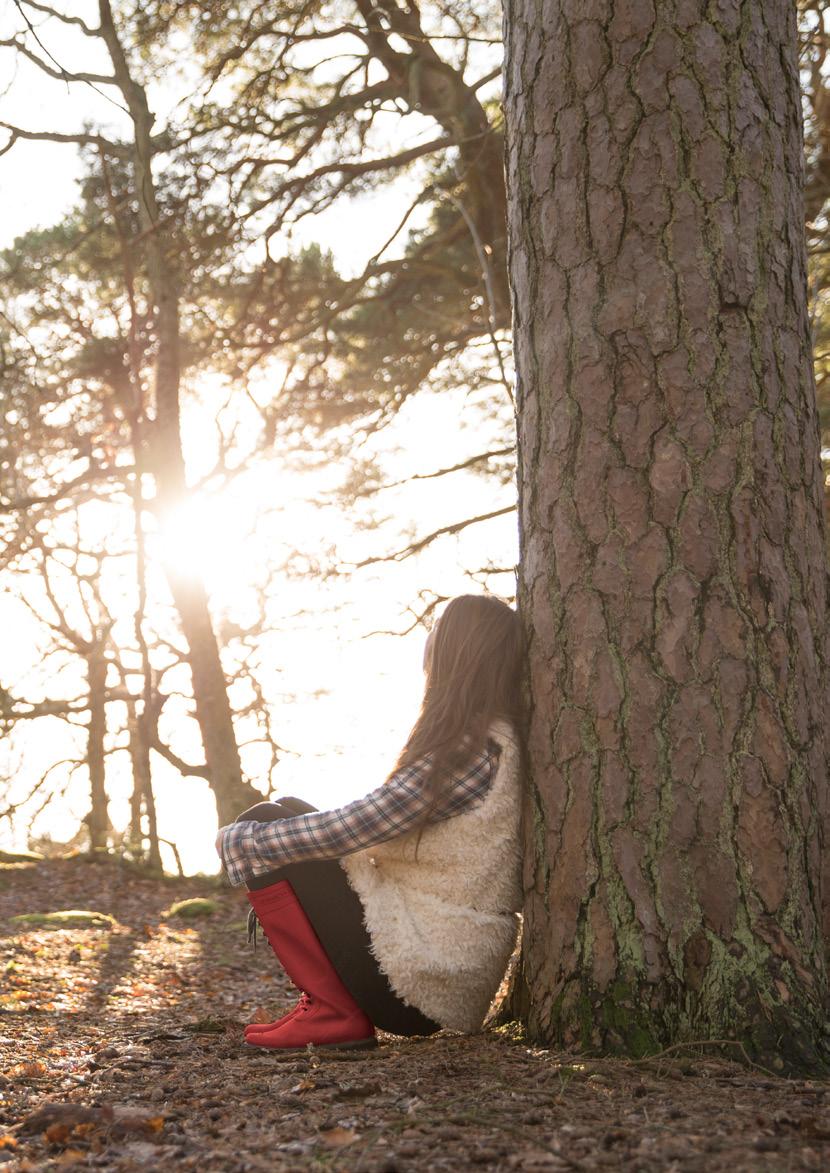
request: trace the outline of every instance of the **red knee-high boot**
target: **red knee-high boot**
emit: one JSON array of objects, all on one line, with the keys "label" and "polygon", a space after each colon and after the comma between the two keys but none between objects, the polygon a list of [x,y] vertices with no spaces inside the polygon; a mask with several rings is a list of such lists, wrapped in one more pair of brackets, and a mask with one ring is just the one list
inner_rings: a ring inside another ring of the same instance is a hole
[{"label": "red knee-high boot", "polygon": [[311,1043],[318,1047],[365,1048],[376,1046],[373,1024],[354,1000],[340,979],[289,882],[284,880],[262,889],[248,892],[248,897],[268,941],[290,980],[303,994],[296,1008],[273,1025],[259,1030],[254,1024],[246,1029],[245,1040],[248,1045],[269,1048],[302,1048]]},{"label": "red knee-high boot", "polygon": [[[244,1029],[245,1040],[248,1041],[257,1035],[270,1032],[296,1014],[308,996],[304,993],[300,993],[300,998],[292,1009],[276,1019],[265,1022],[248,1023]],[[249,910],[248,925],[248,938],[256,943],[256,930],[258,923],[253,907]]]}]

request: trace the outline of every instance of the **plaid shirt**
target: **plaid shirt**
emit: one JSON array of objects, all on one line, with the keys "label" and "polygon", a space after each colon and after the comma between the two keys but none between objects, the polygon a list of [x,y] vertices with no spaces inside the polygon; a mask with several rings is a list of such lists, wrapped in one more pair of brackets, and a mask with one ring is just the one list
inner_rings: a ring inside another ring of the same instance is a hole
[{"label": "plaid shirt", "polygon": [[[216,844],[231,885],[241,885],[250,877],[299,861],[338,858],[402,835],[411,830],[423,819],[433,798],[426,784],[430,754],[394,773],[389,780],[364,797],[333,810],[299,815],[267,822],[248,821],[238,822],[220,829]],[[430,814],[428,822],[439,821],[460,813],[485,797],[497,765],[499,747],[489,741],[487,747],[473,758],[468,767],[455,773]]]}]

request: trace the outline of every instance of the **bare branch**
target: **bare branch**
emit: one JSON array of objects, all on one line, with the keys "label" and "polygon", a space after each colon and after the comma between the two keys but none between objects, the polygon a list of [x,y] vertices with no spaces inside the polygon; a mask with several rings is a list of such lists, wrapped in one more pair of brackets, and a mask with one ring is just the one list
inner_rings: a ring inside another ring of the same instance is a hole
[{"label": "bare branch", "polygon": [[[14,698],[2,690],[0,694],[0,718],[5,722],[11,723],[20,720],[28,720],[48,716],[65,717],[69,714],[85,712],[88,707],[86,698],[44,700],[37,702],[31,702],[18,698]],[[26,706],[25,711],[18,706]]]},{"label": "bare branch", "polygon": [[432,479],[470,468],[478,464],[503,456],[511,455],[515,450],[514,445],[477,454],[457,464],[428,473],[420,473],[404,479],[381,486],[385,489],[397,487],[419,480]]},{"label": "bare branch", "polygon": [[356,569],[360,569],[370,565],[391,561],[398,562],[419,552],[440,537],[454,535],[461,532],[470,526],[500,517],[516,511],[516,505],[511,505],[486,514],[471,518],[442,527],[396,552],[385,556],[375,556],[351,565]]},{"label": "bare branch", "polygon": [[0,149],[0,156],[8,152],[18,139],[33,141],[47,141],[59,143],[70,143],[78,145],[94,145],[114,155],[128,157],[130,153],[128,148],[113,142],[100,135],[84,133],[63,133],[44,131],[32,131],[4,122],[0,121],[0,128],[7,130],[10,134],[10,141]]},{"label": "bare branch", "polygon": [[[338,174],[344,177],[354,177],[373,172],[400,168],[426,155],[468,142],[483,135],[474,135],[464,139],[453,136],[443,136],[395,154],[376,159],[362,160],[339,160],[322,166],[307,174],[294,177],[279,186],[276,194],[269,197],[253,207],[245,216],[250,216],[274,201],[281,194],[306,188],[317,180],[331,174]],[[343,189],[337,188],[338,193]]]},{"label": "bare branch", "polygon": [[35,2],[35,0],[19,0],[17,7],[20,9],[21,4],[47,15],[53,17],[67,24],[74,25],[80,28],[85,35],[92,37],[99,35],[99,30],[91,27],[78,16],[72,16],[58,11],[50,6]]},{"label": "bare branch", "polygon": [[183,878],[185,875],[180,856],[176,843],[172,841],[159,837],[158,841],[160,844],[164,844],[170,847],[174,855],[179,877]]},{"label": "bare branch", "polygon": [[[72,766],[72,772],[84,763],[77,759],[67,758],[51,764],[44,772],[25,796],[14,803],[10,803],[4,810],[0,811],[0,819],[12,819],[16,812],[32,801],[46,784],[52,772],[61,767],[68,765]],[[53,797],[50,793],[49,798]]]},{"label": "bare branch", "polygon": [[80,82],[84,83],[113,85],[118,84],[113,76],[94,73],[71,73],[59,67],[55,68],[43,60],[23,43],[16,38],[8,38],[0,41],[0,48],[4,47],[13,48],[33,63],[42,71],[54,79],[65,82]]},{"label": "bare branch", "polygon": [[501,66],[486,74],[477,81],[471,84],[470,89],[475,92],[489,82],[501,76],[502,72]]},{"label": "bare branch", "polygon": [[76,489],[88,487],[95,482],[116,480],[123,481],[133,470],[128,466],[101,469],[91,465],[76,477],[66,482],[51,494],[34,495],[0,503],[0,515],[26,511],[36,505],[52,504],[66,498]]},{"label": "bare branch", "polygon": [[[428,630],[432,625],[432,619],[434,611],[440,604],[449,600],[450,596],[445,596],[429,591],[420,591],[419,595],[424,604],[419,611],[412,607],[405,608],[407,612],[413,616],[413,620],[403,631],[387,630],[377,630],[366,633],[362,638],[370,638],[376,635],[385,635],[404,636],[410,633],[420,626]],[[433,597],[427,601],[427,594]]]},{"label": "bare branch", "polygon": [[207,765],[196,765],[188,764],[159,739],[158,735],[155,731],[150,734],[149,742],[150,746],[179,771],[184,776],[194,776],[209,779],[210,775]]}]

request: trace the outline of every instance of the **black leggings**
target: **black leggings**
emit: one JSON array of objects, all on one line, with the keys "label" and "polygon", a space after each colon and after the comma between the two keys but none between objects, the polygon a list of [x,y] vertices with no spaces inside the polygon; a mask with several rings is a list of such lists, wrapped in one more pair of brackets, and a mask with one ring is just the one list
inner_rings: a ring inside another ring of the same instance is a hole
[{"label": "black leggings", "polygon": [[[348,882],[346,874],[336,859],[293,863],[250,879],[248,890],[259,890],[282,880],[288,880],[341,980],[360,1007],[377,1028],[403,1036],[430,1035],[441,1029],[440,1025],[400,999],[393,990],[370,950],[370,940],[363,918],[363,909],[359,898]],[[312,812],[316,809],[298,798],[285,798],[277,802],[262,802],[243,812],[236,820],[266,822]]]}]

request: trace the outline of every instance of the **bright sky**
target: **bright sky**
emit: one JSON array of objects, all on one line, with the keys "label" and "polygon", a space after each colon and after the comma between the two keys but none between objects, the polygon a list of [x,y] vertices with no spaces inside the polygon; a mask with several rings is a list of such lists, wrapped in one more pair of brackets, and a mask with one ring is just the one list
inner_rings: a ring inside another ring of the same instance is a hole
[{"label": "bright sky", "polygon": [[[296,793],[322,808],[349,800],[382,783],[415,717],[422,687],[422,630],[404,638],[370,633],[408,627],[405,611],[427,587],[446,596],[477,588],[464,573],[488,562],[510,567],[516,560],[515,520],[509,516],[440,543],[406,563],[370,568],[323,582],[280,577],[271,596],[259,678],[274,712],[277,737],[286,750],[276,780],[280,794]],[[318,557],[333,543],[343,563],[396,549],[404,537],[504,505],[511,495],[466,472],[387,491],[372,504],[390,523],[379,533],[360,532],[340,509],[310,503],[330,485],[287,470],[273,460],[240,478],[220,496],[196,505],[168,539],[167,550],[197,567],[209,588],[217,621],[244,621],[254,584],[268,559],[277,560],[283,547]],[[447,466],[487,448],[499,432],[495,421],[484,425],[472,397],[449,393],[407,406],[383,438],[390,481]],[[1,247],[28,229],[53,223],[73,202],[79,167],[74,146],[19,142],[0,162],[4,212]],[[85,120],[117,125],[121,114],[89,87],[47,81],[32,67],[22,62],[2,102],[2,120],[32,129],[73,130]],[[161,837],[177,842],[186,871],[217,869],[213,840],[217,820],[204,782],[183,778],[156,756],[154,777]],[[406,183],[396,198],[371,196],[307,224],[304,235],[332,248],[342,268],[355,272],[399,221]],[[72,695],[72,675],[57,682],[42,659],[43,635],[23,604],[8,593],[0,596],[0,628],[4,633],[3,685],[32,696]],[[33,723],[0,746],[0,776],[13,776],[12,793],[23,793],[52,762],[72,754],[72,735],[58,719]],[[35,830],[65,840],[89,806],[81,774],[62,800],[55,800],[40,817]],[[190,403],[185,432],[193,478],[201,472],[193,455],[209,446],[215,412]],[[122,829],[129,818],[124,754],[110,757],[107,776],[114,824]],[[41,34],[55,56],[71,69],[84,39],[64,29]],[[190,724],[162,730],[182,756],[198,759],[199,747]],[[22,846],[22,829],[0,825],[0,843]],[[94,20],[94,5],[86,2],[65,8]],[[13,13],[0,14],[0,37],[7,36]],[[0,50],[0,86],[12,57]],[[255,774],[256,750],[245,751],[247,767]],[[84,68],[106,71],[107,62],[87,60]],[[493,588],[513,592],[509,574]],[[245,517],[256,517],[254,533],[246,531]],[[89,518],[91,542],[100,522]],[[154,109],[167,96],[152,94]]]}]

